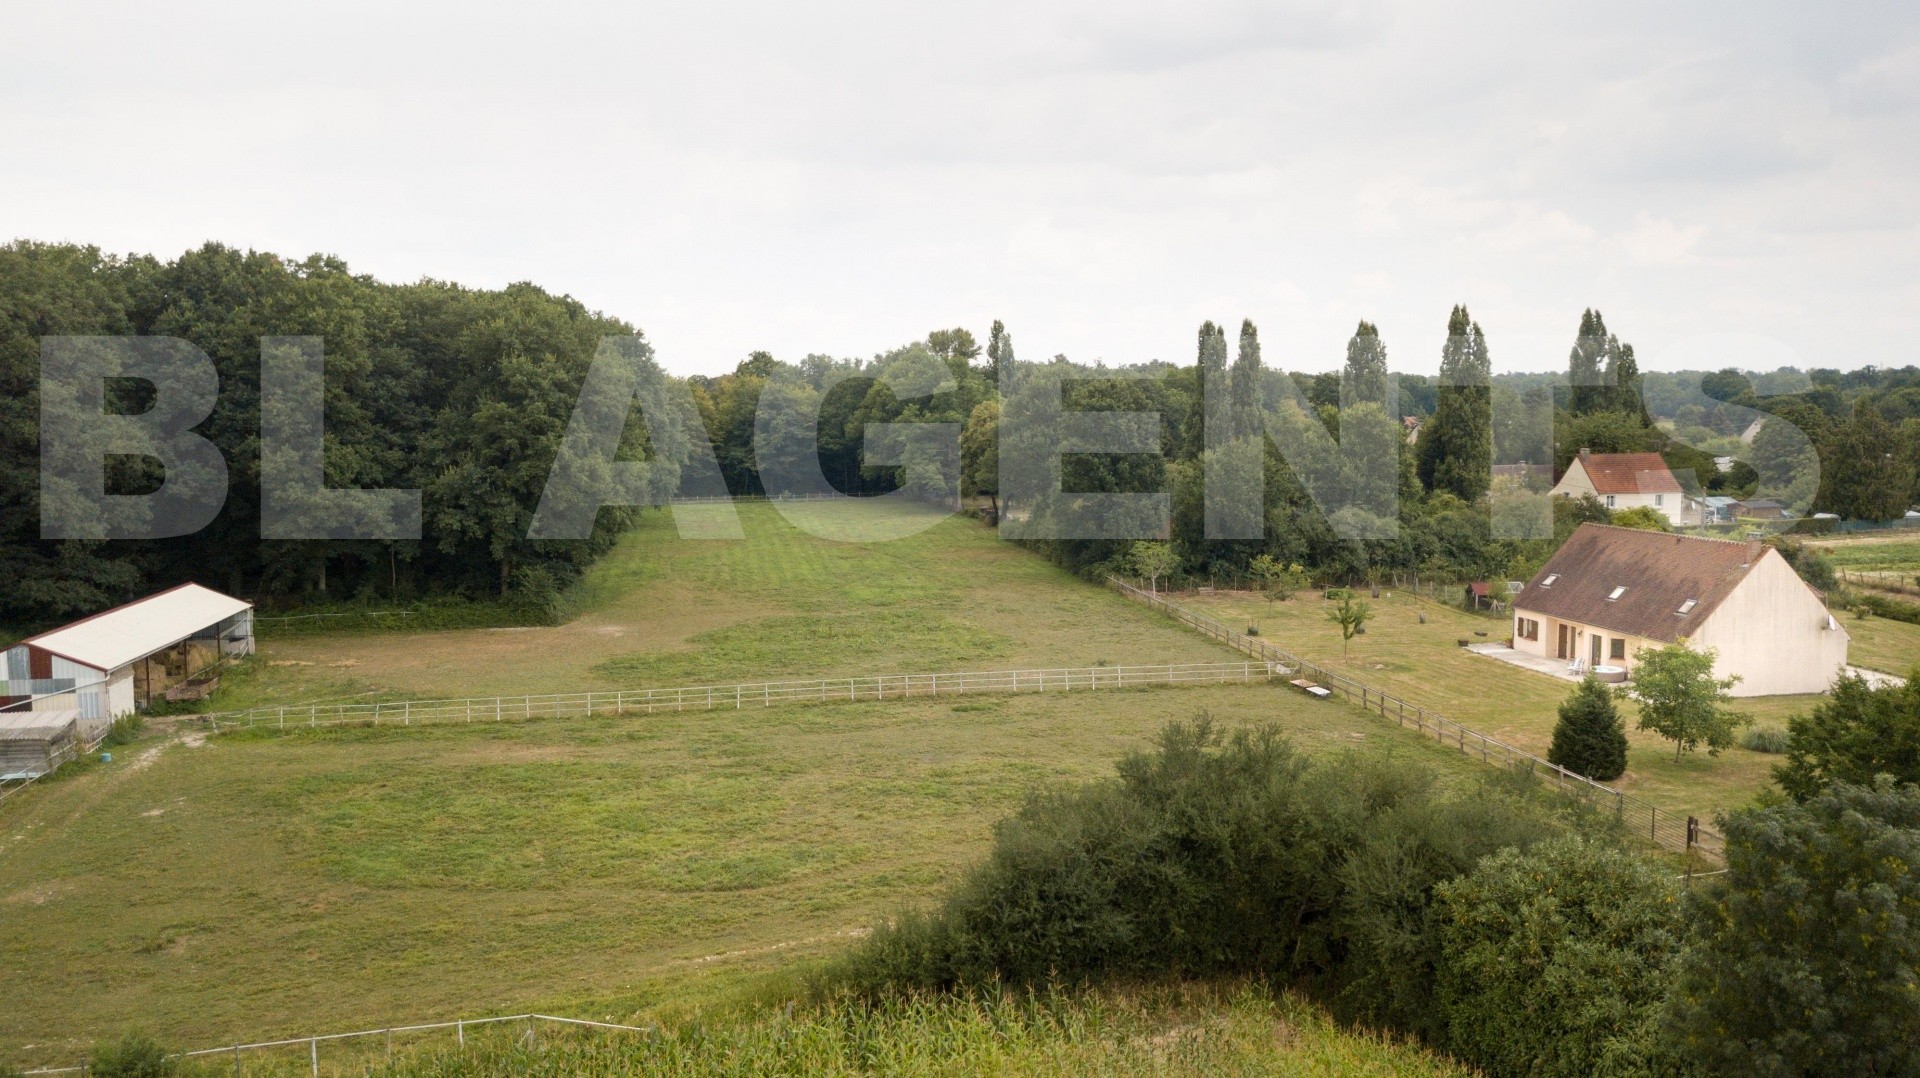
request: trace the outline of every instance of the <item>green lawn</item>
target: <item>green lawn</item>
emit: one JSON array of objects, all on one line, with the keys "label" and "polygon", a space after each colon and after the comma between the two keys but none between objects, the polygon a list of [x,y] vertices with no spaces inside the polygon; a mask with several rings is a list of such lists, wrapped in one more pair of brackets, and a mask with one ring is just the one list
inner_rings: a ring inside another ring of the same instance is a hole
[{"label": "green lawn", "polygon": [[1818,540],[1810,541],[1807,545],[1819,548],[1835,567],[1856,570],[1920,570],[1920,538],[1884,538],[1876,536],[1867,538]]},{"label": "green lawn", "polygon": [[407,633],[264,636],[258,661],[214,701],[219,708],[378,696],[510,695],[907,672],[1218,661],[1234,655],[998,539],[969,517],[936,518],[911,509],[813,502],[799,509],[884,532],[902,523],[933,523],[931,529],[909,538],[855,542],[824,541],[790,524],[766,503],[741,503],[745,540],[681,540],[668,513],[652,512],[586,575],[569,602],[581,614],[559,627]]},{"label": "green lawn", "polygon": [[[1458,646],[1458,640],[1501,641],[1507,634],[1506,623],[1396,592],[1370,601],[1375,615],[1344,657],[1339,627],[1327,618],[1329,604],[1310,590],[1286,601],[1270,602],[1257,595],[1234,593],[1181,597],[1176,600],[1240,628],[1250,619],[1261,627],[1262,635],[1277,646],[1451,718],[1485,734],[1544,757],[1550,744],[1559,704],[1574,684],[1478,655]],[[1615,785],[1666,809],[1708,818],[1711,813],[1747,804],[1771,779],[1771,769],[1781,759],[1734,747],[1713,758],[1700,750],[1675,763],[1672,743],[1634,729],[1635,709],[1629,700],[1624,707],[1629,734],[1629,771]],[[1744,698],[1735,705],[1761,722],[1783,725],[1789,715],[1808,709],[1820,696]],[[1882,625],[1897,624],[1875,619],[1875,640]]]},{"label": "green lawn", "polygon": [[988,847],[992,828],[1036,783],[1097,777],[1166,721],[1206,710],[1227,724],[1276,721],[1310,751],[1397,755],[1429,761],[1453,781],[1474,781],[1483,766],[1344,704],[1309,700],[1289,688],[1260,685],[987,697],[463,726],[219,736],[198,745],[150,740],[9,800],[0,819],[0,1059],[67,1060],[83,1043],[136,1022],[184,1046],[524,1010],[619,1019],[685,1010],[838,947],[901,903],[929,898]]}]

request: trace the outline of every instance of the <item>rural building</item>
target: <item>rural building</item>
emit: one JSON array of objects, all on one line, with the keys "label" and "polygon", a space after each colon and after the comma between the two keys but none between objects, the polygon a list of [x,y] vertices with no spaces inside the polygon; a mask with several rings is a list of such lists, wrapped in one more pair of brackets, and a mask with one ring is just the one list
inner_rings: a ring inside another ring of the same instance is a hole
[{"label": "rural building", "polygon": [[83,730],[78,710],[70,708],[56,711],[21,711],[0,712],[0,781],[15,780],[48,774],[104,734],[108,724],[105,720],[89,723]]},{"label": "rural building", "polygon": [[1590,495],[1598,499],[1609,509],[1648,507],[1666,516],[1672,525],[1679,526],[1697,522],[1688,518],[1688,500],[1680,484],[1659,453],[1597,454],[1583,447],[1550,493],[1572,498]]},{"label": "rural building", "polygon": [[1730,690],[1738,697],[1825,692],[1847,661],[1849,635],[1829,613],[1820,594],[1804,582],[1775,550],[1764,544],[1587,524],[1580,527],[1514,600],[1514,649],[1591,668],[1604,665],[1623,668],[1630,677],[1636,651],[1686,640],[1691,646],[1716,649],[1715,676],[1738,675],[1742,680]]},{"label": "rural building", "polygon": [[1775,499],[1755,499],[1735,502],[1732,507],[1735,518],[1755,520],[1777,520],[1788,519],[1790,515],[1785,505]]},{"label": "rural building", "polygon": [[253,653],[252,604],[190,583],[103,612],[28,639],[4,653],[5,686],[0,686],[0,714],[12,706],[24,710],[78,709],[82,720],[112,719],[132,712],[226,659]]}]

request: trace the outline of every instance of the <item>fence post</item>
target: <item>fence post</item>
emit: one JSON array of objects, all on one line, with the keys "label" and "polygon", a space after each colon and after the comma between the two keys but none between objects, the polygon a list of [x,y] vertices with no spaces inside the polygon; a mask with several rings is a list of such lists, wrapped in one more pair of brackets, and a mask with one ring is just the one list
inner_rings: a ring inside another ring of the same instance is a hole
[{"label": "fence post", "polygon": [[317,1037],[310,1038],[310,1055],[312,1074],[314,1078],[318,1078],[319,1072],[317,1053],[317,1045],[318,1041]]}]

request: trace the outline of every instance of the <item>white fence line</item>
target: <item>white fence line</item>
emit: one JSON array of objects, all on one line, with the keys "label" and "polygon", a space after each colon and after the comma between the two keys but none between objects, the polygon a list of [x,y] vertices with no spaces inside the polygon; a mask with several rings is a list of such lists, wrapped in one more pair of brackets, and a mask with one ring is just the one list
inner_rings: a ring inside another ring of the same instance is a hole
[{"label": "white fence line", "polygon": [[[391,1060],[392,1038],[394,1034],[444,1030],[455,1030],[456,1043],[464,1048],[466,1029],[500,1023],[527,1022],[531,1032],[533,1022],[549,1022],[567,1026],[649,1034],[656,1032],[653,1027],[641,1027],[537,1014],[515,1015],[408,1025],[343,1033],[327,1034],[233,1045],[177,1053],[176,1058],[188,1059],[213,1056],[233,1056],[237,1074],[241,1065],[240,1054],[244,1052],[307,1045],[312,1075],[319,1076],[319,1048],[324,1043],[383,1036],[388,1038],[388,1055]],[[82,1064],[77,1066],[28,1070],[23,1075],[87,1074],[90,1065]]]},{"label": "white fence line", "polygon": [[932,697],[985,692],[1041,692],[1102,690],[1265,680],[1294,673],[1266,661],[909,674],[522,696],[264,707],[200,716],[215,732],[257,728],[290,729],[337,725],[411,725],[431,723],[501,721],[670,711],[762,708],[791,703],[828,703]]}]

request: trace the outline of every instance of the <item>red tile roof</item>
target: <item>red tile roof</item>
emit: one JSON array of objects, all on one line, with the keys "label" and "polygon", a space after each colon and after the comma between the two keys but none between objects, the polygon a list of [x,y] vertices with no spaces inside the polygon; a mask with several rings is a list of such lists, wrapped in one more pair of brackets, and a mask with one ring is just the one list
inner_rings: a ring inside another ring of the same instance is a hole
[{"label": "red tile roof", "polygon": [[1683,489],[1675,478],[1662,457],[1657,453],[1628,453],[1624,454],[1588,454],[1578,459],[1596,490],[1602,494],[1657,493],[1680,493]]}]

